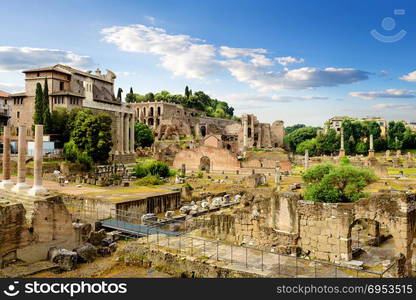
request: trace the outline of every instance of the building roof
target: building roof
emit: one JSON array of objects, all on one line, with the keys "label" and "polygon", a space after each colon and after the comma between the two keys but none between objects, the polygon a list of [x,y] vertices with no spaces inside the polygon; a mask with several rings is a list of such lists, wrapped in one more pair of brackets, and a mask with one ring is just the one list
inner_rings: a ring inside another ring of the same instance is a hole
[{"label": "building roof", "polygon": [[11,94],[10,97],[22,97],[26,96],[26,93],[25,92],[21,92],[19,93]]},{"label": "building roof", "polygon": [[72,96],[82,98],[84,98],[84,96],[80,94],[68,91],[59,91],[57,92],[51,93],[50,96]]},{"label": "building roof", "polygon": [[[113,83],[113,81],[104,76],[101,76],[97,75],[70,67],[70,66],[59,64],[57,64],[57,65],[39,68],[32,69],[23,71],[23,73],[29,73],[47,71],[54,71],[63,73],[71,75],[73,74],[77,74],[81,75],[95,79],[111,83]],[[107,70],[107,72],[111,72],[115,80],[115,75],[111,71]]]},{"label": "building roof", "polygon": [[0,97],[6,98],[10,96],[10,94],[4,91],[0,90]]}]

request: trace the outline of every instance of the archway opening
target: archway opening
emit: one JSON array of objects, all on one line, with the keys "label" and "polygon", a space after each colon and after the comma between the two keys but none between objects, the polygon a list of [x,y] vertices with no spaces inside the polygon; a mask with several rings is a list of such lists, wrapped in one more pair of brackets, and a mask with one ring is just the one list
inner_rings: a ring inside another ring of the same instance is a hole
[{"label": "archway opening", "polygon": [[366,269],[381,270],[386,269],[394,260],[397,253],[396,247],[393,235],[389,231],[388,227],[386,225],[374,220],[368,219],[357,219],[350,225],[349,232],[351,256],[353,260],[361,261]]},{"label": "archway opening", "polygon": [[252,134],[252,132],[251,128],[248,128],[247,133],[248,138],[251,138]]},{"label": "archway opening", "polygon": [[205,125],[204,125],[200,127],[200,132],[202,137],[205,137],[207,132],[206,127]]},{"label": "archway opening", "polygon": [[199,168],[202,172],[203,171],[209,172],[210,170],[210,159],[206,156],[202,156],[200,160],[200,164]]},{"label": "archway opening", "polygon": [[148,121],[148,126],[153,126],[154,125],[154,121],[153,118],[149,118]]},{"label": "archway opening", "polygon": [[226,149],[231,151],[232,150],[232,146],[229,144],[227,144],[226,147]]},{"label": "archway opening", "polygon": [[150,116],[153,116],[154,114],[154,108],[152,107],[150,107]]}]

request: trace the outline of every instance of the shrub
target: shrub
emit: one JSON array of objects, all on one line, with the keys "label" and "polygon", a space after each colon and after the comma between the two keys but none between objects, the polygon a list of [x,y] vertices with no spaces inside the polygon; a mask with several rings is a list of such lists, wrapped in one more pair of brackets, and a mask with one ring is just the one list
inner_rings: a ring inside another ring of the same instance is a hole
[{"label": "shrub", "polygon": [[148,174],[148,175],[135,181],[134,184],[137,185],[141,186],[158,185],[163,184],[164,182],[160,177],[153,175]]},{"label": "shrub", "polygon": [[197,174],[197,178],[201,178],[199,179],[203,178],[204,174],[202,171],[199,171],[195,174]]},{"label": "shrub", "polygon": [[355,167],[350,165],[343,165],[337,166],[329,164],[320,164],[309,169],[303,176],[304,181],[309,184],[305,193],[305,199],[310,201],[336,203],[337,202],[354,202],[361,198],[366,196],[366,194],[362,192],[367,185],[377,180],[377,178],[373,171],[369,169]]},{"label": "shrub", "polygon": [[152,160],[154,161],[138,163],[134,168],[134,172],[137,178],[142,178],[148,176],[146,175],[151,175],[160,177],[165,178],[171,176],[171,171],[168,165],[164,162],[158,161],[156,161]]}]

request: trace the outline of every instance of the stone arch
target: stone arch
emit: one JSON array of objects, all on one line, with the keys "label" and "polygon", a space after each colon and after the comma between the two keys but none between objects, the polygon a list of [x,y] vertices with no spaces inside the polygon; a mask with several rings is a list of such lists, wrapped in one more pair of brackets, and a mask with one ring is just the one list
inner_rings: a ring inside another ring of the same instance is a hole
[{"label": "stone arch", "polygon": [[161,108],[159,105],[157,108],[157,115],[160,116],[161,114]]},{"label": "stone arch", "polygon": [[148,118],[147,124],[148,123],[147,125],[149,126],[153,126],[154,124],[154,119],[152,118]]},{"label": "stone arch", "polygon": [[248,138],[251,138],[252,134],[252,132],[251,128],[248,128],[247,130],[247,134]]},{"label": "stone arch", "polygon": [[229,144],[227,144],[226,147],[226,149],[231,151],[232,150],[232,146]]},{"label": "stone arch", "polygon": [[146,117],[146,107],[144,107],[143,110],[143,116]]},{"label": "stone arch", "polygon": [[205,137],[207,133],[207,129],[205,125],[201,125],[203,126],[200,126],[200,132],[202,137]]},{"label": "stone arch", "polygon": [[199,168],[202,172],[203,171],[209,172],[211,168],[211,162],[210,158],[206,156],[202,156],[200,159],[200,163]]},{"label": "stone arch", "polygon": [[154,107],[150,107],[150,111],[149,116],[153,116],[154,114]]}]

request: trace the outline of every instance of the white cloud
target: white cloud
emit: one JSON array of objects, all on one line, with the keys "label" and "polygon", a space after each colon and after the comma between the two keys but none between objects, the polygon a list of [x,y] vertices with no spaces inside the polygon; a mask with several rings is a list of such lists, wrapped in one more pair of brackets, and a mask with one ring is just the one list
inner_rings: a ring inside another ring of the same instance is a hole
[{"label": "white cloud", "polygon": [[24,86],[23,85],[10,83],[0,82],[0,90],[2,90],[6,91],[10,93],[15,93],[24,90]]},{"label": "white cloud", "polygon": [[351,96],[360,98],[365,99],[386,98],[415,98],[415,92],[413,91],[401,89],[388,89],[384,91],[370,91],[364,92],[366,91],[352,92],[350,94]]},{"label": "white cloud", "polygon": [[305,62],[303,58],[297,58],[290,56],[286,56],[288,57],[278,57],[274,58],[278,61],[278,63],[284,66],[287,66],[293,64],[297,64]]},{"label": "white cloud", "polygon": [[[158,56],[163,67],[171,72],[176,76],[182,76],[188,78],[194,78],[205,79],[209,76],[227,69],[237,80],[248,84],[252,87],[261,90],[303,89],[326,86],[335,86],[341,84],[347,84],[368,79],[369,72],[346,68],[303,68],[291,70],[285,69],[278,71],[270,69],[279,59],[272,59],[267,56],[267,50],[260,48],[237,48],[222,46],[218,48],[199,39],[193,38],[187,35],[177,34],[169,34],[163,29],[137,24],[128,26],[117,26],[105,28],[101,32],[106,42],[114,44],[122,51],[139,53],[152,54]],[[281,57],[280,64],[286,64],[303,62],[303,60],[291,57]]]},{"label": "white cloud", "polygon": [[412,82],[416,82],[416,71],[412,71],[414,72],[408,73],[408,74],[401,77],[398,79],[405,81]]},{"label": "white cloud", "polygon": [[23,47],[16,47],[0,46],[0,71],[16,71],[53,65],[59,63],[66,64],[78,68],[85,69],[94,65],[92,59],[87,56],[81,56],[69,51],[54,49]]},{"label": "white cloud", "polygon": [[321,69],[308,67],[290,70],[286,69],[279,72],[270,71],[239,60],[232,60],[225,63],[230,72],[238,81],[247,83],[252,87],[263,91],[268,90],[303,89],[326,86],[336,86],[340,84],[348,84],[368,79],[369,73],[363,71],[347,68],[329,68]]},{"label": "white cloud", "polygon": [[406,110],[412,110],[416,109],[416,104],[407,104],[389,103],[379,103],[374,105],[373,104],[373,108],[378,109],[389,109]]},{"label": "white cloud", "polygon": [[121,26],[117,26],[103,29],[101,32],[104,36],[106,42],[114,44],[122,51],[152,54],[159,56],[163,67],[169,70],[176,76],[183,76],[189,78],[203,78],[217,71],[222,66],[214,60],[216,53],[215,47],[209,44],[199,43],[200,40],[192,38],[187,35],[171,35],[166,33],[165,30],[138,24],[139,25]]},{"label": "white cloud", "polygon": [[145,16],[145,19],[153,25],[156,23],[156,18],[152,16]]}]

